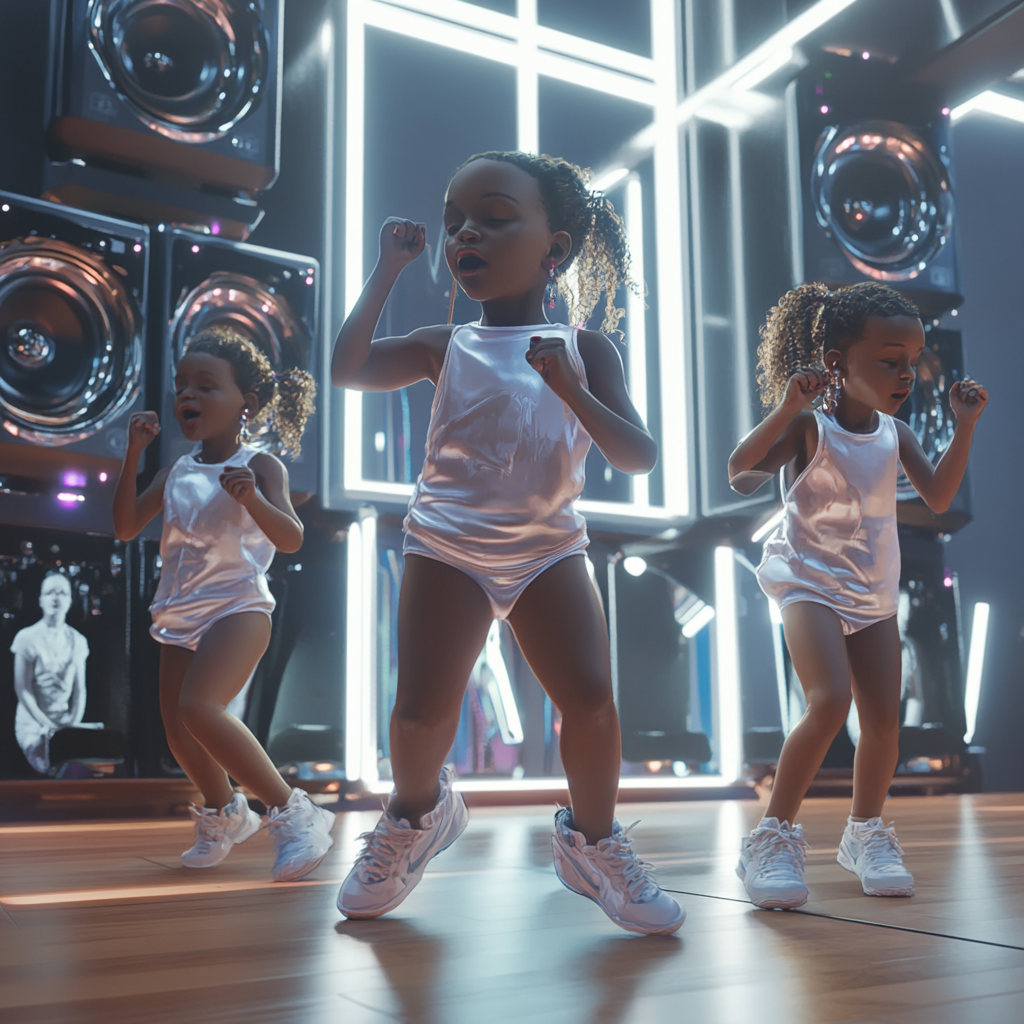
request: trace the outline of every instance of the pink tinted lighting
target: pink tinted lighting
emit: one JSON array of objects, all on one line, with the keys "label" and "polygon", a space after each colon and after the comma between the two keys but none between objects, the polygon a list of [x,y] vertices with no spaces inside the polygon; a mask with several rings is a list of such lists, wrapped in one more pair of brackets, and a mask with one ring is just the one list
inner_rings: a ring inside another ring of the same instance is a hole
[{"label": "pink tinted lighting", "polygon": [[868,51],[864,51],[861,56],[863,60],[866,60],[870,59],[870,54]]},{"label": "pink tinted lighting", "polygon": [[220,234],[221,230],[221,224],[217,221],[213,221],[210,227],[211,233],[216,236]]},{"label": "pink tinted lighting", "polygon": [[948,575],[944,577],[943,583],[946,588],[951,588],[953,585],[953,579]]},{"label": "pink tinted lighting", "polygon": [[192,253],[197,255],[200,251],[200,246],[196,244],[194,244],[191,248]]},{"label": "pink tinted lighting", "polygon": [[143,248],[142,244],[137,242],[133,247],[133,251],[136,253],[141,253]]},{"label": "pink tinted lighting", "polygon": [[941,112],[943,116],[948,116],[950,113],[950,109],[948,106],[942,108]]},{"label": "pink tinted lighting", "polygon": [[826,105],[822,105],[819,111],[823,114],[827,114],[829,111],[829,107]]},{"label": "pink tinted lighting", "polygon": [[98,478],[101,483],[107,482],[108,478],[108,474],[105,472],[101,472]]},{"label": "pink tinted lighting", "polygon": [[62,482],[65,487],[74,488],[81,488],[86,486],[87,482],[85,474],[74,470],[64,471],[62,478]]},{"label": "pink tinted lighting", "polygon": [[81,494],[65,492],[61,492],[57,494],[57,501],[63,505],[70,507],[85,500],[85,496]]},{"label": "pink tinted lighting", "polygon": [[313,283],[313,277],[309,276],[308,275],[305,279],[305,283],[308,285],[312,285]]}]

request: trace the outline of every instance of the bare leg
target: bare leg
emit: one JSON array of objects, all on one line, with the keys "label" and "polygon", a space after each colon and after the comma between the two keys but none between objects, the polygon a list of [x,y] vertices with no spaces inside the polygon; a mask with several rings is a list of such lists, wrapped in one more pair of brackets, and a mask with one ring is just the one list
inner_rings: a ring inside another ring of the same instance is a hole
[{"label": "bare leg", "polygon": [[560,750],[570,789],[574,825],[591,845],[611,835],[621,759],[621,734],[612,692],[608,632],[600,602],[587,572],[582,554],[558,561],[533,581],[518,600],[508,620],[526,659],[562,716]]},{"label": "bare leg", "polygon": [[484,644],[493,616],[489,600],[476,582],[458,569],[431,558],[411,554],[406,557],[399,606],[398,634],[399,644],[397,695],[390,728],[391,758],[395,790],[388,809],[394,817],[407,819],[414,828],[420,825],[420,816],[435,807],[439,794],[438,776],[457,731],[463,697],[473,666]]},{"label": "bare leg", "polygon": [[793,664],[806,696],[807,706],[804,714],[785,741],[780,757],[766,817],[774,817],[793,825],[803,799],[832,741],[847,719],[851,697],[851,672],[845,639],[839,617],[830,609],[814,602],[795,602],[782,610],[785,638]]},{"label": "bare leg", "polygon": [[205,806],[219,810],[228,804],[234,795],[226,772],[191,734],[182,722],[179,711],[179,705],[181,686],[195,654],[190,650],[172,645],[162,645],[160,655],[160,699],[161,715],[169,747],[177,762],[191,782],[202,792]]},{"label": "bare leg", "polygon": [[[181,722],[194,739],[221,768],[254,793],[267,807],[282,806],[288,801],[291,791],[255,737],[239,720],[226,711],[226,706],[243,687],[265,651],[270,637],[270,617],[260,612],[242,612],[219,620],[212,625],[200,642],[181,684],[177,709]],[[231,790],[207,793],[204,787],[204,795],[212,806],[221,807],[231,799]],[[216,803],[226,794],[227,800]]]},{"label": "bare leg", "polygon": [[853,675],[853,693],[857,706],[861,732],[855,754],[852,815],[866,819],[880,816],[898,759],[899,713],[901,689],[901,645],[896,616],[855,633],[846,639]]}]

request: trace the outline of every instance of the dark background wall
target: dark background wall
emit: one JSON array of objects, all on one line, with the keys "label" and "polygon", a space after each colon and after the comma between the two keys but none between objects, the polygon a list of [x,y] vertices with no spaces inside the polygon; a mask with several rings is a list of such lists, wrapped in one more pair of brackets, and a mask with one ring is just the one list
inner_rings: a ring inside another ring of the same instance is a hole
[{"label": "dark background wall", "polygon": [[1024,714],[1024,417],[1021,391],[1024,380],[1024,195],[1020,184],[1024,160],[1024,125],[975,113],[955,126],[954,144],[963,292],[967,300],[956,318],[946,317],[946,323],[964,330],[965,369],[990,389],[990,405],[979,422],[972,459],[974,519],[948,546],[948,565],[959,573],[966,643],[974,601],[988,601],[992,606],[978,723],[974,742],[988,749],[982,760],[985,789],[1014,790],[1024,788],[1024,742],[1020,741]]}]

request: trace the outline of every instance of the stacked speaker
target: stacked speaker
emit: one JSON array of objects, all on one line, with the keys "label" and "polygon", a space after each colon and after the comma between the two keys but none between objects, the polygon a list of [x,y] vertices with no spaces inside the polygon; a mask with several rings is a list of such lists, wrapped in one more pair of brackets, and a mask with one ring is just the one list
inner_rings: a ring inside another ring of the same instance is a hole
[{"label": "stacked speaker", "polygon": [[[84,574],[69,575],[79,541],[95,562],[98,543],[109,548],[100,560],[118,566],[111,585],[141,592],[160,566],[151,549],[159,524],[149,528],[150,541],[127,547],[112,539],[111,505],[131,413],[146,408],[158,411],[163,430],[142,464],[143,480],[188,450],[173,415],[173,370],[193,334],[214,324],[231,325],[252,339],[279,373],[295,368],[317,372],[319,265],[312,257],[254,246],[244,241],[262,219],[261,197],[278,177],[281,104],[283,0],[51,0],[49,21],[45,148],[33,173],[5,174],[5,180],[40,183],[34,195],[0,192],[0,530],[18,552],[24,534],[36,576],[55,571],[70,579],[75,603]],[[114,633],[126,653],[98,684],[127,695],[131,639],[143,637],[143,608],[125,599],[127,621]],[[301,455],[288,466],[293,493],[306,497],[318,491],[316,420],[308,427]],[[11,623],[38,619],[38,599],[12,585],[0,594],[0,618]],[[25,68],[0,70],[7,93],[33,71],[27,58]],[[9,16],[0,10],[0,34]]]}]

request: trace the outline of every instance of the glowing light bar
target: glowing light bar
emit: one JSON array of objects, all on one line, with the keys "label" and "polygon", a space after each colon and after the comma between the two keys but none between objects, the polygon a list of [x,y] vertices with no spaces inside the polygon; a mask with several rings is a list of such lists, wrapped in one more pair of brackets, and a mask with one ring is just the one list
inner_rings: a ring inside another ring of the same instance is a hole
[{"label": "glowing light bar", "polygon": [[714,563],[716,619],[715,646],[717,669],[717,723],[718,757],[720,773],[725,780],[739,780],[742,775],[742,731],[740,693],[740,676],[738,654],[738,624],[735,579],[735,556],[732,547],[715,548]]},{"label": "glowing light bar", "polygon": [[752,534],[751,539],[753,543],[759,542],[769,535],[782,520],[784,518],[785,508],[783,507],[778,510]]},{"label": "glowing light bar", "polygon": [[69,492],[59,492],[56,496],[58,502],[65,505],[72,506],[85,501],[85,495],[79,493]]},{"label": "glowing light bar", "polygon": [[[568,790],[567,779],[561,778],[510,779],[506,778],[482,779],[456,779],[453,789],[467,793],[494,793],[539,791],[546,792]],[[648,789],[662,789],[667,790],[713,788],[717,789],[735,786],[737,780],[720,776],[694,774],[689,776],[628,776],[620,779],[618,785],[620,790]],[[367,792],[378,795],[390,793],[393,783],[381,780],[367,786]]]},{"label": "glowing light bar", "polygon": [[791,46],[780,46],[760,64],[737,81],[734,86],[742,91],[752,89],[767,79],[773,74],[794,61],[795,54]]},{"label": "glowing light bar", "polygon": [[682,627],[682,635],[687,639],[692,639],[715,618],[716,613],[714,606],[703,604],[687,622]]},{"label": "glowing light bar", "polygon": [[72,488],[84,488],[87,483],[87,479],[84,473],[74,470],[67,470],[62,475],[62,482],[65,487]]},{"label": "glowing light bar", "polygon": [[587,187],[592,193],[605,192],[627,177],[630,173],[628,168],[622,167],[616,167],[605,172],[598,178],[594,178]]},{"label": "glowing light bar", "polygon": [[960,105],[952,109],[949,116],[954,122],[973,112],[978,111],[991,114],[1015,121],[1024,123],[1024,100],[1014,98],[990,90],[986,90]]},{"label": "glowing light bar", "polygon": [[[643,296],[630,291],[626,295],[626,313],[628,364],[628,391],[640,418],[646,425],[648,418],[647,357],[646,330],[646,304]],[[644,264],[643,189],[639,178],[634,176],[626,182],[623,214],[630,252],[633,278],[642,284],[645,279]],[[632,500],[635,505],[649,506],[649,474],[637,474],[632,477]]]},{"label": "glowing light bar", "polygon": [[[364,655],[363,649],[372,628],[364,628],[362,575],[363,555],[363,541],[361,523],[355,522],[349,526],[347,536],[346,583],[345,720],[345,778],[352,780],[360,778],[363,759],[363,735],[362,724],[364,699],[372,699],[372,692],[363,676]],[[369,614],[373,615],[373,609],[366,609]]]},{"label": "glowing light bar", "polygon": [[524,733],[517,704],[501,648],[501,637],[500,624],[496,619],[491,625],[481,657],[490,671],[494,686],[491,694],[503,740],[508,745],[518,745],[524,741]]},{"label": "glowing light bar", "polygon": [[974,608],[964,699],[966,730],[964,737],[965,743],[971,743],[975,733],[981,690],[990,607],[989,603],[977,602]]}]

